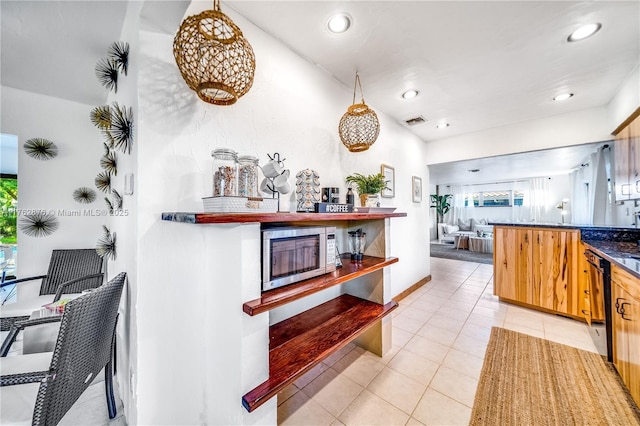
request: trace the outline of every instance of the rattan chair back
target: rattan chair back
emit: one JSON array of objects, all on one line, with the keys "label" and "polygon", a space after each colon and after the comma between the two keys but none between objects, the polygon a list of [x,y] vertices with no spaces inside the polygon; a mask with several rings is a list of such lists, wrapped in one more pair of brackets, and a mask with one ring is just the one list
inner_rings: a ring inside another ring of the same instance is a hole
[{"label": "rattan chair back", "polygon": [[91,383],[96,376],[110,361],[112,354],[112,348],[119,303],[126,276],[126,273],[121,273],[104,285],[67,303],[64,312],[48,375],[41,383],[39,389],[34,410],[33,425],[56,425]]},{"label": "rattan chair back", "polygon": [[[78,278],[89,275],[102,273],[103,259],[97,254],[95,249],[65,249],[63,250],[53,250],[50,260],[49,269],[46,276],[41,283],[40,295],[55,294],[60,284]],[[103,279],[98,277],[90,279],[83,280],[71,285],[64,290],[64,293],[80,293],[85,290],[99,287],[102,283]]]}]

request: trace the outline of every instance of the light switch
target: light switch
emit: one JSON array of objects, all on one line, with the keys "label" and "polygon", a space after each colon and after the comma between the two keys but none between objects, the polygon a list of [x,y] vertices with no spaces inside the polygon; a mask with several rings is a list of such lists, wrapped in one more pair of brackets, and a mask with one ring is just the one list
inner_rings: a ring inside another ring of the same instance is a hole
[{"label": "light switch", "polygon": [[125,175],[124,180],[124,194],[127,195],[133,195],[134,191],[134,175],[133,173],[129,173]]}]

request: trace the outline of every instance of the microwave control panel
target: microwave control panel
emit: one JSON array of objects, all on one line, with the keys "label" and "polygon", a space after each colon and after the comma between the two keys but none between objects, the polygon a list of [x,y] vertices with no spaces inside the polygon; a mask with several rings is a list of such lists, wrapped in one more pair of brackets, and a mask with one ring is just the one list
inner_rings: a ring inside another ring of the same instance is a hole
[{"label": "microwave control panel", "polygon": [[335,234],[329,232],[326,237],[326,254],[327,258],[326,263],[327,265],[331,265],[335,264],[336,260],[336,241]]}]

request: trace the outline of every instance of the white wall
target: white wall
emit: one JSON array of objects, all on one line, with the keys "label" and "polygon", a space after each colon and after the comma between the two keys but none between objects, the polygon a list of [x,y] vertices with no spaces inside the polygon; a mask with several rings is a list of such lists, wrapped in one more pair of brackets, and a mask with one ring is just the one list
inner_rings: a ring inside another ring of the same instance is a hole
[{"label": "white wall", "polygon": [[[137,89],[140,62],[138,48],[139,17],[143,2],[129,2],[126,16],[120,40],[130,44],[128,75],[119,74],[117,93],[109,92],[107,103],[111,105],[116,102],[121,106],[133,109],[134,133],[131,154],[118,153],[118,175],[112,177],[112,185],[123,197],[123,213],[112,217],[109,225],[111,232],[116,233],[118,254],[116,259],[109,262],[108,274],[111,279],[121,271],[127,272],[127,284],[124,289],[120,307],[121,312],[117,333],[118,366],[117,375],[120,393],[129,424],[137,424],[136,375],[138,359],[137,310],[138,232],[138,200],[141,195],[137,185],[138,141],[138,120],[139,114]],[[127,174],[133,175],[133,194],[126,194],[124,181]],[[116,40],[105,40],[105,49],[111,43]]]},{"label": "white wall", "polygon": [[481,131],[428,142],[426,148],[428,164],[433,164],[468,159],[488,157],[565,146],[610,140],[612,131],[606,106],[595,108],[498,127]]},{"label": "white wall", "polygon": [[[237,15],[225,10],[243,31],[255,50],[257,68],[253,89],[233,106],[222,107],[206,104],[187,88],[179,73],[172,53],[173,36],[140,31],[140,48],[138,160],[138,185],[137,376],[137,422],[143,424],[204,423],[208,424],[275,423],[275,400],[250,415],[240,406],[240,397],[265,377],[267,337],[259,333],[267,328],[268,314],[251,317],[242,314],[241,303],[259,294],[259,260],[257,242],[236,240],[258,233],[255,225],[185,225],[160,221],[162,211],[202,211],[201,198],[211,194],[212,149],[229,146],[242,154],[257,155],[263,165],[269,153],[280,152],[292,174],[307,167],[318,171],[322,186],[340,186],[343,198],[346,191],[344,178],[353,172],[378,173],[383,162],[396,168],[396,198],[382,200],[383,206],[395,206],[409,217],[391,220],[391,252],[401,260],[390,268],[393,294],[397,294],[429,274],[428,193],[423,194],[423,203],[411,202],[411,175],[421,176],[426,189],[429,184],[422,142],[391,119],[379,113],[382,131],[376,144],[366,153],[349,153],[339,140],[336,124],[351,102],[351,88],[340,86],[326,74],[300,58]],[[210,2],[198,2],[186,14],[190,15],[210,7]],[[246,284],[255,286],[254,296],[240,290]],[[167,348],[168,337],[177,338],[176,347]],[[292,193],[288,207],[295,210]]]},{"label": "white wall", "polygon": [[615,129],[640,106],[640,65],[637,65],[632,71],[627,79],[621,86],[618,92],[608,105],[609,118],[611,131]]},{"label": "white wall", "polygon": [[[24,213],[34,209],[52,211],[59,221],[59,229],[51,235],[38,238],[25,235],[21,230],[20,218],[18,218],[18,276],[24,277],[46,274],[52,249],[62,248],[90,248],[95,246],[102,233],[101,226],[109,221],[102,193],[96,190],[98,197],[92,204],[79,204],[72,198],[73,190],[84,186],[95,189],[94,178],[101,171],[99,159],[102,154],[102,142],[100,134],[90,121],[89,116],[92,106],[82,104],[2,86],[1,112],[2,133],[18,135],[18,198],[19,212]],[[26,155],[22,146],[29,139],[36,137],[49,139],[58,146],[58,156],[48,161],[36,160]],[[19,298],[39,289],[39,280],[26,286],[19,286]]]}]

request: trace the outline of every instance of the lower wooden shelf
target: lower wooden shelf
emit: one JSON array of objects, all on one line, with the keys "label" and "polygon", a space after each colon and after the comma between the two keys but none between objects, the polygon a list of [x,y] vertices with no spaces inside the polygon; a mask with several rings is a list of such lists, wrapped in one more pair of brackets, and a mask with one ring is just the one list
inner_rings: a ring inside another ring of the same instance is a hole
[{"label": "lower wooden shelf", "polygon": [[345,294],[271,326],[270,331],[269,366],[269,378],[242,397],[243,406],[250,412],[260,406],[313,367],[357,337],[396,308],[398,304],[395,300],[383,305]]},{"label": "lower wooden shelf", "polygon": [[337,269],[333,272],[265,292],[260,298],[247,302],[243,304],[243,311],[250,316],[254,316],[293,301],[328,288],[370,273],[376,271],[399,261],[397,257],[383,258],[368,256],[364,256],[361,262],[354,263],[349,260],[349,254],[342,254],[343,267]]}]

